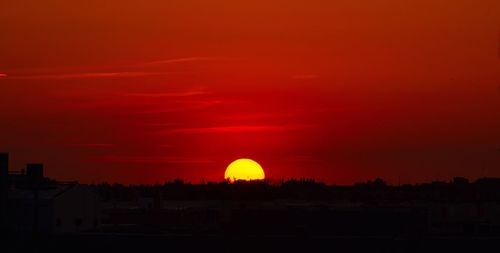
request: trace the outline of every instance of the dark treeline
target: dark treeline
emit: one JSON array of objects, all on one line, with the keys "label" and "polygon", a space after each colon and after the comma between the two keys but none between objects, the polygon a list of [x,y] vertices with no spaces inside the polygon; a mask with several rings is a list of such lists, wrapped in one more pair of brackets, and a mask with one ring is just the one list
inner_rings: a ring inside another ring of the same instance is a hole
[{"label": "dark treeline", "polygon": [[398,186],[389,185],[382,179],[358,183],[348,186],[329,185],[309,179],[293,179],[276,184],[271,184],[267,181],[253,181],[249,182],[239,181],[234,183],[224,182],[211,182],[200,184],[190,184],[178,179],[161,184],[151,185],[135,185],[109,184],[105,183],[94,185],[103,201],[133,201],[143,197],[148,197],[166,200],[274,200],[278,199],[299,200],[330,200],[352,202],[359,201],[386,202],[436,201],[500,201],[500,179],[494,178],[484,178],[471,182],[464,178],[455,178],[450,182],[437,181],[412,185],[407,184]]}]

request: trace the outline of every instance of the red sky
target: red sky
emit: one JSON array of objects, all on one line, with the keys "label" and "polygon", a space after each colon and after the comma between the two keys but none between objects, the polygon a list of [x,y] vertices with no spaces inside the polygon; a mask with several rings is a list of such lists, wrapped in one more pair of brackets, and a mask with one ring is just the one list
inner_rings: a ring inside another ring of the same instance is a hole
[{"label": "red sky", "polygon": [[1,2],[0,14],[0,150],[11,152],[14,170],[29,162],[44,162],[49,176],[57,179],[90,182],[154,183],[177,178],[198,182],[202,180],[221,180],[226,166],[234,159],[248,157],[260,162],[269,178],[306,177],[341,185],[381,176],[393,183],[417,182],[463,176],[473,178],[500,175],[500,2],[496,0],[417,0],[261,1],[198,0],[86,1],[49,1],[18,0]]}]

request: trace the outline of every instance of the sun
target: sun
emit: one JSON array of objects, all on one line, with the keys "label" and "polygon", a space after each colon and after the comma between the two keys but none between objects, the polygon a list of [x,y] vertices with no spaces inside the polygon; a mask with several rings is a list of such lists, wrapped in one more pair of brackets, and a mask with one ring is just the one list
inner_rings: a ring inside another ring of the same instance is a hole
[{"label": "sun", "polygon": [[251,181],[252,180],[261,180],[265,178],[265,174],[263,169],[258,163],[253,160],[245,158],[241,158],[234,161],[228,166],[225,172],[224,178],[232,182],[239,180]]}]

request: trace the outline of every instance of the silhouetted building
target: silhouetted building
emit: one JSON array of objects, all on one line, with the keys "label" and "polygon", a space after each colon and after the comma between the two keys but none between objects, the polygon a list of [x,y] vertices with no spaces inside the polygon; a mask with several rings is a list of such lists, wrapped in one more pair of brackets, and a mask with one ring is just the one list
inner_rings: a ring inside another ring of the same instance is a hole
[{"label": "silhouetted building", "polygon": [[461,177],[454,177],[453,179],[453,183],[456,185],[465,185],[469,184],[469,180],[467,178]]},{"label": "silhouetted building", "polygon": [[[9,226],[13,231],[20,232],[31,232],[35,222],[38,222],[37,229],[40,233],[71,233],[93,229],[99,225],[99,220],[100,206],[98,197],[90,186],[80,185],[76,183],[59,183],[51,186],[40,189],[36,200],[32,190],[28,190],[20,188],[11,188],[9,194]],[[34,217],[34,212],[37,208],[37,217]]]},{"label": "silhouetted building", "polygon": [[8,174],[8,167],[9,157],[8,153],[0,153],[0,175],[2,182],[1,180],[2,185],[7,182]]},{"label": "silhouetted building", "polygon": [[[0,228],[3,230],[6,226],[7,215],[7,211],[8,187],[8,176],[9,178],[8,171],[9,166],[8,164],[9,158],[7,153],[0,153],[0,196]],[[4,231],[0,231],[0,233],[2,232]]]},{"label": "silhouetted building", "polygon": [[99,199],[92,187],[79,184],[75,182],[57,182],[44,177],[44,164],[34,163],[27,164],[25,170],[17,171],[8,171],[8,156],[5,154],[0,154],[0,166],[2,170],[2,180],[6,180],[5,196],[7,205],[2,205],[2,211],[8,205],[8,209],[2,217],[8,217],[6,224],[10,231],[22,233],[31,233],[35,234],[44,233],[63,233],[84,231],[97,227],[100,222],[100,206]]},{"label": "silhouetted building", "polygon": [[29,179],[35,182],[36,181],[40,181],[43,179],[44,175],[44,171],[43,164],[27,164],[26,169],[26,174]]}]

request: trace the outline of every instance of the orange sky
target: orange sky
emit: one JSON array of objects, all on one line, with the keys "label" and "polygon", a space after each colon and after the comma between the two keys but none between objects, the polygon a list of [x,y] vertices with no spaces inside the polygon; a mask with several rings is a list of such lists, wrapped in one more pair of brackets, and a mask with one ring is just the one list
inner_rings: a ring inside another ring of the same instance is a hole
[{"label": "orange sky", "polygon": [[267,175],[274,178],[307,177],[331,183],[345,184],[380,176],[392,182],[415,182],[459,176],[500,176],[500,2],[496,0],[341,1],[202,1],[198,0],[152,1],[8,1],[0,5],[0,148],[12,153],[13,170],[28,162],[45,162],[49,176],[60,179],[96,182],[153,183],[178,177],[195,182],[206,180],[221,180],[226,166],[235,158],[248,157],[261,163]]}]

